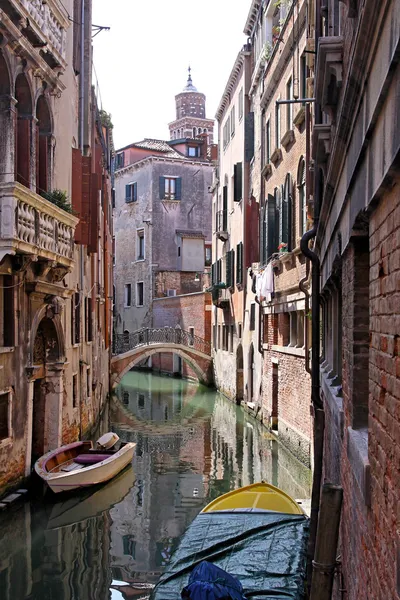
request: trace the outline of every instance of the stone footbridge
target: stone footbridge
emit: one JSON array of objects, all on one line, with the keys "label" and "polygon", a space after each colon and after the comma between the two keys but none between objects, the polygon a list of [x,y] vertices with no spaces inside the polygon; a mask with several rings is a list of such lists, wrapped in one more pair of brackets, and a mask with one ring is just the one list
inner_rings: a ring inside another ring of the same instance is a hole
[{"label": "stone footbridge", "polygon": [[178,355],[190,366],[197,376],[200,383],[210,386],[213,384],[213,373],[211,351],[211,345],[201,338],[179,328],[164,327],[156,329],[144,328],[132,333],[115,334],[113,345],[113,356],[111,362],[111,384],[114,389],[120,382],[123,376],[133,367],[140,362],[157,353],[174,353]]}]

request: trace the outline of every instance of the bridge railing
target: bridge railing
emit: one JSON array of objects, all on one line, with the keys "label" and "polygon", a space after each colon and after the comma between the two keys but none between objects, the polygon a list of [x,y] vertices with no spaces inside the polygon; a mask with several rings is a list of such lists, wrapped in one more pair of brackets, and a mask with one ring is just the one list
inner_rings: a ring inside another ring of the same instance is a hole
[{"label": "bridge railing", "polygon": [[144,328],[131,333],[114,334],[113,345],[113,354],[116,355],[127,352],[141,346],[147,346],[166,343],[181,345],[194,349],[208,355],[211,355],[211,344],[202,338],[179,328],[166,327],[162,328]]}]

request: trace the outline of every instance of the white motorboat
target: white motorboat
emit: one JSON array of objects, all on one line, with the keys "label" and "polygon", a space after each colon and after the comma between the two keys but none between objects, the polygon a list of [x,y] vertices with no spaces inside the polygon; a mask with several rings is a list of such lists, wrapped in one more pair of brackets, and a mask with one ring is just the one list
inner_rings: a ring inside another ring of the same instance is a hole
[{"label": "white motorboat", "polygon": [[95,448],[92,441],[79,441],[63,446],[44,455],[35,463],[35,471],[55,493],[88,487],[110,480],[132,461],[134,451],[136,443],[121,443],[119,448],[115,447],[120,438],[113,432],[109,432],[97,440]]}]

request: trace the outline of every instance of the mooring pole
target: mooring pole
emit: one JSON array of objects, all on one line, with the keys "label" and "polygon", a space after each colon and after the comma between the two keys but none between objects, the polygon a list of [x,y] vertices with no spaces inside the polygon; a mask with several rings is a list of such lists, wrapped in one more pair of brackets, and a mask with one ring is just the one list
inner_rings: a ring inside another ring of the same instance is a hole
[{"label": "mooring pole", "polygon": [[341,509],[343,496],[343,489],[339,486],[327,483],[323,485],[322,490],[317,533],[314,559],[312,565],[313,565],[310,600],[331,600],[335,567],[336,567],[337,546],[338,542]]}]

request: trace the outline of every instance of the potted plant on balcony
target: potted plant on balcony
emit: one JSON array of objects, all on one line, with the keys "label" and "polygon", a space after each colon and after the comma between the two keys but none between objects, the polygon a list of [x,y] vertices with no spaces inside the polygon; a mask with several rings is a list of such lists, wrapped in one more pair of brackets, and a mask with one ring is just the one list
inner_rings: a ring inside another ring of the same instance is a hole
[{"label": "potted plant on balcony", "polygon": [[286,253],[288,252],[288,248],[287,243],[282,242],[282,243],[279,244],[278,249],[279,253]]},{"label": "potted plant on balcony", "polygon": [[50,192],[46,192],[42,191],[41,196],[53,204],[67,212],[73,215],[73,210],[66,191],[64,191],[57,189],[55,189]]}]

